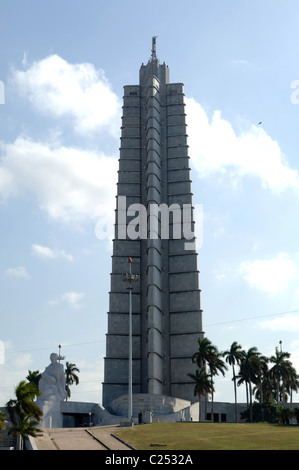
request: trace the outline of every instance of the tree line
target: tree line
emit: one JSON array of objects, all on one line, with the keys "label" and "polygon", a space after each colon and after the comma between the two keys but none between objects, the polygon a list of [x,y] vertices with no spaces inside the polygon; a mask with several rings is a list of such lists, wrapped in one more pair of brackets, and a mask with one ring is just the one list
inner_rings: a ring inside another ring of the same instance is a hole
[{"label": "tree line", "polygon": [[[256,347],[252,347],[245,351],[237,341],[233,342],[229,349],[223,352],[219,352],[218,348],[207,338],[198,338],[198,351],[193,354],[192,361],[198,367],[195,372],[187,375],[195,381],[194,396],[198,395],[200,401],[204,402],[203,398],[210,394],[212,398],[212,417],[213,415],[214,377],[220,374],[224,376],[230,365],[232,369],[234,393],[235,415],[235,421],[237,421],[237,388],[244,384],[246,388],[247,411],[243,417],[252,422],[254,419],[254,410],[259,409],[263,411],[272,406],[281,406],[281,404],[292,400],[293,393],[299,391],[299,377],[294,367],[289,359],[290,353],[275,349],[275,354],[269,357],[264,356]],[[254,407],[253,399],[257,399],[257,403]]]},{"label": "tree line", "polygon": [[[15,398],[9,400],[6,404],[6,410],[10,420],[11,424],[8,430],[8,434],[20,439],[24,444],[24,441],[28,440],[28,436],[36,437],[37,433],[41,431],[38,426],[42,418],[43,413],[35,402],[37,397],[41,396],[38,386],[42,374],[38,371],[30,371],[29,369],[26,379],[19,382],[19,383],[15,388]],[[66,384],[65,388],[67,393],[67,398],[71,397],[70,385],[74,384],[78,385],[79,379],[77,372],[80,372],[76,365],[68,362],[66,362],[65,372]],[[6,428],[6,414],[0,410],[0,429],[5,430]]]}]

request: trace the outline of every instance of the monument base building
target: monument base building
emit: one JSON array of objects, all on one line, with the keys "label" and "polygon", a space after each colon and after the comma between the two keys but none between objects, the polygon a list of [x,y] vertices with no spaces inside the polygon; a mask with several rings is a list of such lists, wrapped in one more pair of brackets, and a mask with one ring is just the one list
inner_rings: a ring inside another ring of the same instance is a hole
[{"label": "monument base building", "polygon": [[[103,391],[103,406],[109,410],[115,401],[128,394],[131,380],[133,397],[147,397],[150,403],[154,394],[157,398],[162,396],[193,403],[198,399],[194,395],[194,382],[188,375],[196,370],[191,358],[198,349],[198,338],[203,336],[201,303],[194,231],[194,218],[187,138],[187,129],[184,98],[184,88],[182,83],[170,83],[168,66],[159,63],[156,54],[156,41],[153,37],[152,55],[148,63],[140,67],[139,84],[124,86],[123,109],[115,221],[115,236],[113,243],[111,282]],[[129,285],[127,281],[129,266],[137,281]]]}]

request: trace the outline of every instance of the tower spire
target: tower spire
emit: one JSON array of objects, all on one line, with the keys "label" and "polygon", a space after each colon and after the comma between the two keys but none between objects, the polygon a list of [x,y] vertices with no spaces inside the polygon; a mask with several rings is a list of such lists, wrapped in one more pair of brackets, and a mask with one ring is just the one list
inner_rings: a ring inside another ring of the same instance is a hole
[{"label": "tower spire", "polygon": [[152,61],[155,61],[157,59],[156,54],[156,40],[157,36],[153,36],[152,39],[152,49],[151,53],[152,51],[151,57]]}]

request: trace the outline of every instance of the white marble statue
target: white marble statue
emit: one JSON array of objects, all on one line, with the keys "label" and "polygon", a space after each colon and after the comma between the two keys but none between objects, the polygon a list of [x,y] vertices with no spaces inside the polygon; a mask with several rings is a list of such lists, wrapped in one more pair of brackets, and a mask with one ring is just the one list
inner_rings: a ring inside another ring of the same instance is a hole
[{"label": "white marble statue", "polygon": [[50,356],[51,363],[45,370],[42,374],[41,378],[39,382],[39,389],[41,393],[40,399],[46,401],[61,401],[65,400],[66,396],[65,383],[65,374],[63,365],[57,362],[58,356],[56,353],[52,353]]}]

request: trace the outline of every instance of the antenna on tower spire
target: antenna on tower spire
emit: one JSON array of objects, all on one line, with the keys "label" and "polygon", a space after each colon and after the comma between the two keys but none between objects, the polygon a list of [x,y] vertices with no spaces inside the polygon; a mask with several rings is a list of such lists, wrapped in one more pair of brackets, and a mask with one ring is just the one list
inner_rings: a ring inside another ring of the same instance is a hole
[{"label": "antenna on tower spire", "polygon": [[157,36],[153,36],[152,39],[152,56],[151,54],[152,61],[155,61],[157,59],[156,54],[156,40]]}]

